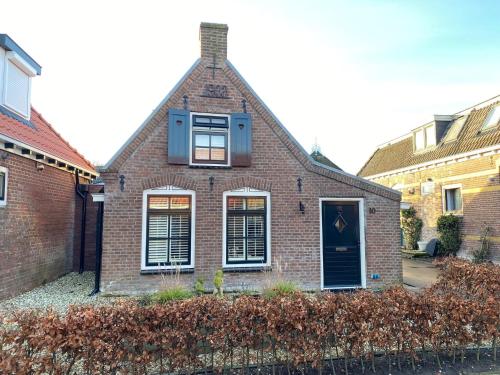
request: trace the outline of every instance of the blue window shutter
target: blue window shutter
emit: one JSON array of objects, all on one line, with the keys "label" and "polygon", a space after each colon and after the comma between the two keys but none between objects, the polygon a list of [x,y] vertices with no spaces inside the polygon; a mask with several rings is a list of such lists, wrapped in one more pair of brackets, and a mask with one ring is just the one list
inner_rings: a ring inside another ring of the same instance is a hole
[{"label": "blue window shutter", "polygon": [[190,128],[189,119],[189,111],[178,109],[169,109],[168,116],[168,163],[175,164],[189,164],[189,132]]},{"label": "blue window shutter", "polygon": [[231,120],[230,128],[231,164],[233,166],[251,166],[252,142],[252,122],[250,114],[246,113],[231,113]]}]

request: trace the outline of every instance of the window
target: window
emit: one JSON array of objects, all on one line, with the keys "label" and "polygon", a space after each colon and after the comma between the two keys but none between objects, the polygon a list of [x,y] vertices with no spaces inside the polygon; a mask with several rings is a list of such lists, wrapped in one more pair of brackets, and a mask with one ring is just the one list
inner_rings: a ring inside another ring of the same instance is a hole
[{"label": "window", "polygon": [[425,129],[426,147],[435,146],[436,144],[436,134],[434,125],[426,128]]},{"label": "window", "polygon": [[195,114],[192,118],[192,164],[224,165],[228,165],[228,139],[229,119],[225,116],[208,116]]},{"label": "window", "polygon": [[224,266],[244,266],[269,265],[269,193],[265,192],[253,191],[246,189],[245,191],[224,193]]},{"label": "window", "polygon": [[485,121],[482,126],[481,130],[486,130],[494,127],[500,124],[500,105],[497,105],[490,111]]},{"label": "window", "polygon": [[443,212],[456,212],[462,210],[462,202],[461,185],[452,185],[443,187]]},{"label": "window", "polygon": [[172,187],[168,187],[145,191],[144,195],[143,244],[143,254],[142,269],[174,268],[178,266],[182,268],[192,267],[193,254],[194,198],[194,192],[186,191]]},{"label": "window", "polygon": [[414,139],[415,151],[422,150],[436,145],[436,134],[435,125],[431,125],[424,128],[415,131],[414,135]]},{"label": "window", "polygon": [[425,148],[425,138],[424,131],[422,130],[420,130],[415,133],[415,149],[418,150]]},{"label": "window", "polygon": [[6,205],[7,197],[7,169],[3,167],[0,167],[0,207]]},{"label": "window", "polygon": [[453,121],[449,126],[446,134],[444,138],[444,143],[455,141],[464,125],[467,118],[467,116],[463,116],[459,118],[454,120]]}]

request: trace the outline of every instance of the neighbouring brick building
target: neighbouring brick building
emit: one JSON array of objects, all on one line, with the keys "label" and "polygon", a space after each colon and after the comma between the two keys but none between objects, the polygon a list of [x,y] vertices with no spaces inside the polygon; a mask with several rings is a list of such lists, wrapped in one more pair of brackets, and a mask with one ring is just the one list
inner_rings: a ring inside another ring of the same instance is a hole
[{"label": "neighbouring brick building", "polygon": [[75,174],[78,173],[81,182],[89,182],[96,174],[93,166],[65,141],[41,115],[31,107],[30,98],[31,78],[41,74],[41,67],[6,34],[0,34],[0,300],[27,290],[54,279],[72,269],[74,245],[74,226],[80,223],[75,208],[81,206],[75,195]]},{"label": "neighbouring brick building", "polygon": [[200,31],[201,56],[150,116],[106,165],[101,175],[105,183],[102,267],[102,290],[106,292],[139,292],[157,289],[162,281],[159,272],[179,268],[181,281],[191,288],[197,278],[203,278],[209,287],[217,269],[224,269],[226,290],[246,288],[259,289],[266,277],[281,269],[284,277],[308,289],[364,287],[374,287],[399,282],[401,278],[401,262],[399,248],[399,215],[400,193],[326,165],[309,156],[260,99],[227,59],[227,25],[201,23]]},{"label": "neighbouring brick building", "polygon": [[432,121],[417,128],[404,136],[383,145],[378,148],[358,174],[367,179],[401,191],[404,206],[414,206],[424,223],[421,239],[428,241],[437,237],[436,228],[436,220],[441,214],[451,213],[462,217],[463,241],[459,255],[470,258],[472,250],[479,248],[481,231],[486,227],[493,229],[490,237],[492,261],[500,262],[500,95],[487,101],[452,115],[436,115]]}]

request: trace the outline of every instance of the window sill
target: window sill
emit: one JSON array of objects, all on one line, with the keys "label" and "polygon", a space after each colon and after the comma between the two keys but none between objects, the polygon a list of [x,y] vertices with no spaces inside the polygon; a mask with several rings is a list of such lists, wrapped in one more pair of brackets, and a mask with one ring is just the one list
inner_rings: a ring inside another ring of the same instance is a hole
[{"label": "window sill", "polygon": [[198,169],[232,169],[232,167],[230,166],[223,165],[219,166],[215,165],[205,165],[201,164],[199,165],[195,164],[191,164],[190,166],[189,164],[189,168]]},{"label": "window sill", "polygon": [[223,272],[226,273],[246,273],[257,272],[272,271],[272,267],[268,266],[261,266],[249,267],[227,266],[223,268]]},{"label": "window sill", "polygon": [[142,270],[140,271],[140,275],[156,275],[160,274],[173,275],[177,273],[184,274],[190,274],[194,273],[194,268],[182,268],[180,269],[162,269]]}]

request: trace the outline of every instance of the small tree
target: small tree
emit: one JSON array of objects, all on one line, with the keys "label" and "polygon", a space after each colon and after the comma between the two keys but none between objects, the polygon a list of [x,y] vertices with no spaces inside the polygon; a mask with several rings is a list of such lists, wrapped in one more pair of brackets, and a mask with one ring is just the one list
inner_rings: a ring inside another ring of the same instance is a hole
[{"label": "small tree", "polygon": [[422,220],[416,216],[416,212],[415,208],[411,207],[410,208],[401,210],[401,223],[403,231],[405,243],[405,249],[410,250],[417,249],[417,243],[420,238],[422,228],[423,224]]},{"label": "small tree", "polygon": [[472,253],[473,257],[473,262],[478,264],[486,262],[488,260],[490,253],[490,239],[492,228],[486,225],[481,231],[480,241],[481,243],[479,249],[475,249]]},{"label": "small tree", "polygon": [[439,249],[440,255],[448,256],[451,255],[455,256],[459,249],[462,241],[461,236],[460,222],[460,218],[451,214],[449,215],[443,215],[438,218],[437,223],[437,229],[439,236],[440,245]]}]

